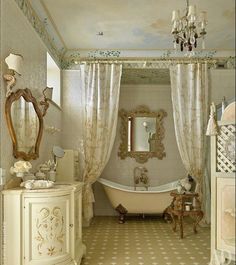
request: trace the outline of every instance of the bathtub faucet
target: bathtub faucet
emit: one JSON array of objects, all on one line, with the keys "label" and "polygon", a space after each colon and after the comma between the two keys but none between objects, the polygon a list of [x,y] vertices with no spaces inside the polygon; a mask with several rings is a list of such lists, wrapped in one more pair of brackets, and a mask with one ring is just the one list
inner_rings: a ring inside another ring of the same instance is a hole
[{"label": "bathtub faucet", "polygon": [[136,190],[136,186],[141,183],[147,188],[145,189],[148,189],[149,179],[147,175],[148,170],[144,167],[135,167],[134,170],[134,186]]}]

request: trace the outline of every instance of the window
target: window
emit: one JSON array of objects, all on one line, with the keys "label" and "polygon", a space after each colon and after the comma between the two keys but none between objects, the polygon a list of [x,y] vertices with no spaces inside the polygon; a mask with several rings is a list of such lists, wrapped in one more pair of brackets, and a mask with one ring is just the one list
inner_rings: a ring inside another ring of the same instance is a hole
[{"label": "window", "polygon": [[60,69],[48,52],[47,55],[47,86],[49,87],[53,87],[52,96],[52,101],[58,105],[59,106],[61,106],[61,76]]}]

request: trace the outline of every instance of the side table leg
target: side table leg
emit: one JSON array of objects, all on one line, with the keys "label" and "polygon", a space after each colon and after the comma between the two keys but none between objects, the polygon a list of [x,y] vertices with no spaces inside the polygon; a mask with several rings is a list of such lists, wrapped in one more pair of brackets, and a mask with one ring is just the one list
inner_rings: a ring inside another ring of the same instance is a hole
[{"label": "side table leg", "polygon": [[196,235],[197,232],[197,226],[202,219],[204,214],[203,213],[202,211],[200,212],[199,213],[197,216],[193,225],[193,230]]},{"label": "side table leg", "polygon": [[175,233],[176,231],[176,219],[174,215],[172,214],[170,214],[172,219],[173,224],[172,222],[172,228]]},{"label": "side table leg", "polygon": [[183,236],[183,217],[184,216],[180,215],[179,214],[178,219],[180,230],[180,237],[182,240]]}]

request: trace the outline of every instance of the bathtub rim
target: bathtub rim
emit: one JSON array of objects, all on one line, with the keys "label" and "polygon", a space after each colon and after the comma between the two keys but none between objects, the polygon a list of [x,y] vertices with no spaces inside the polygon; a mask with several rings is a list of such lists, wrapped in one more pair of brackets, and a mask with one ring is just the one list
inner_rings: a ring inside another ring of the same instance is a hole
[{"label": "bathtub rim", "polygon": [[[103,185],[114,189],[126,192],[135,193],[139,193],[143,194],[148,193],[146,194],[155,193],[163,193],[172,191],[176,190],[177,184],[179,180],[179,179],[175,181],[165,184],[159,186],[154,186],[150,187],[152,190],[138,190],[134,190],[134,187],[130,186],[123,185],[103,178],[99,178],[97,181]],[[154,190],[153,189],[158,187],[159,189],[162,187],[169,187],[161,190]]]}]

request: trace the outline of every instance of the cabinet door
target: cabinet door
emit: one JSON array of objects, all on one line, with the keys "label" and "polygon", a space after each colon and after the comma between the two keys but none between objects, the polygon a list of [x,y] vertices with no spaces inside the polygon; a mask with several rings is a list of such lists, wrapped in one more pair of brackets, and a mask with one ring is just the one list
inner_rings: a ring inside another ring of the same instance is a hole
[{"label": "cabinet door", "polygon": [[235,178],[217,178],[217,222],[216,226],[217,230],[216,232],[217,236],[217,249],[230,252],[230,253],[235,254],[235,197]]},{"label": "cabinet door", "polygon": [[61,196],[37,197],[29,197],[24,199],[23,229],[24,237],[24,247],[23,251],[24,255],[25,265],[53,265],[58,263],[63,264],[70,259],[70,243],[71,232],[70,230],[73,225],[70,221],[71,196],[69,195]]}]

